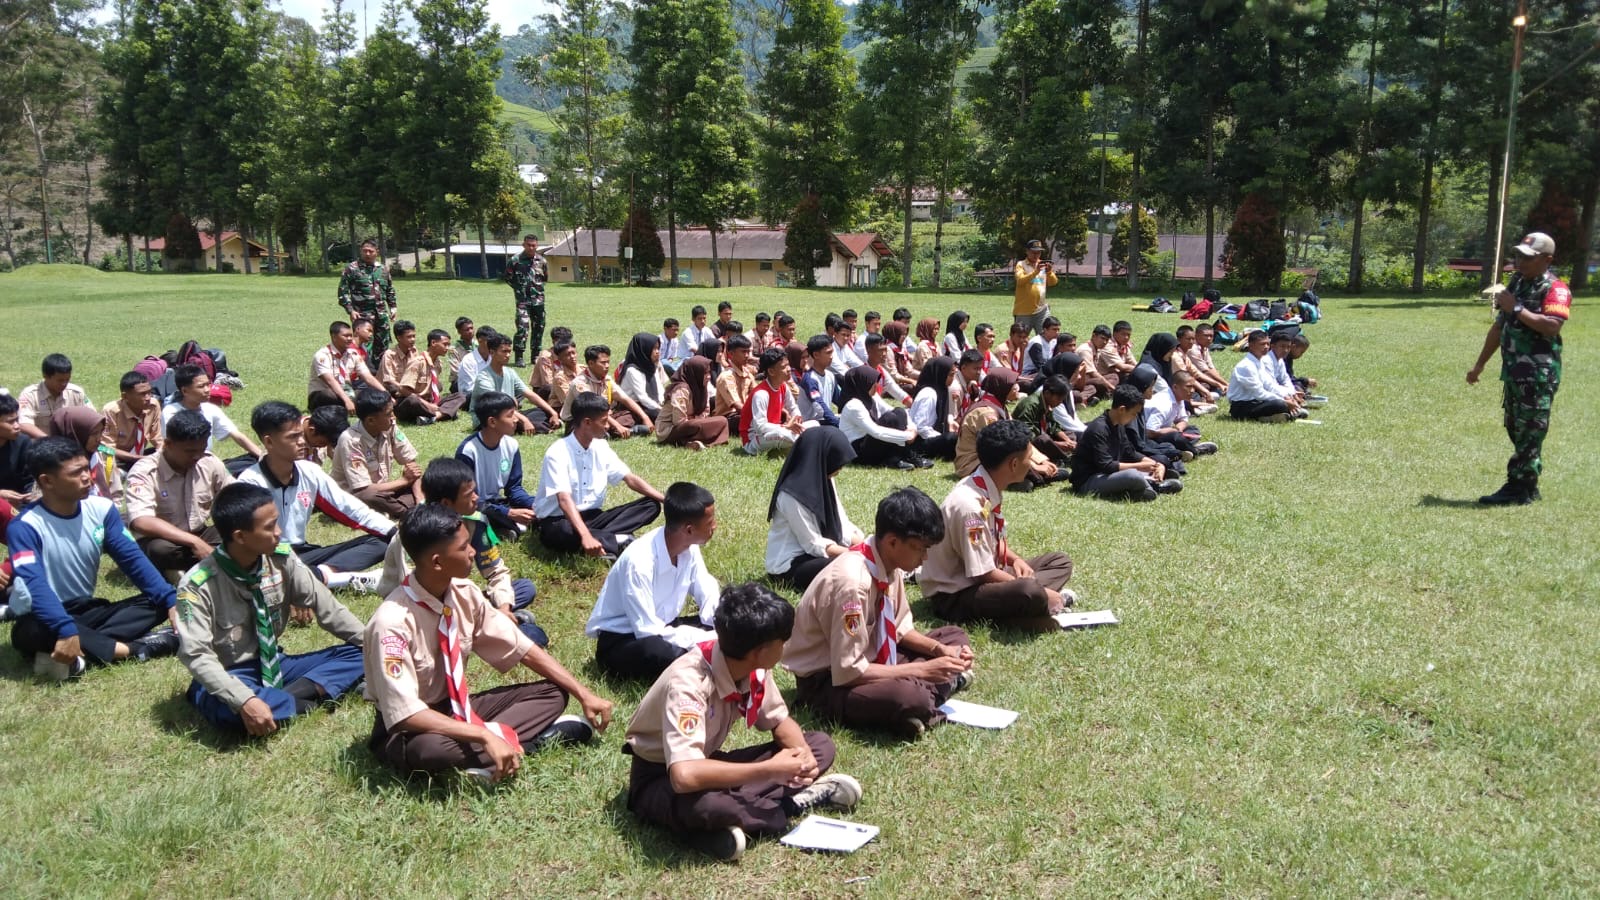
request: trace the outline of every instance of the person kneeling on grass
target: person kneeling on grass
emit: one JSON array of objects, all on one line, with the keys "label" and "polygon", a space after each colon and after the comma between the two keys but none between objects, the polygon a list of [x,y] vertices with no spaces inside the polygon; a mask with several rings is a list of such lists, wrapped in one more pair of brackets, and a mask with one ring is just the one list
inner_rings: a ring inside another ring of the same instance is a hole
[{"label": "person kneeling on grass", "polygon": [[941,505],[944,527],[943,538],[930,551],[919,576],[919,583],[935,614],[951,622],[964,622],[981,619],[1049,631],[1057,627],[1051,617],[1073,603],[1074,595],[1064,587],[1074,568],[1066,553],[1050,552],[1025,560],[1010,547],[1001,510],[1003,486],[1021,482],[1028,471],[1031,442],[1028,427],[1014,420],[1003,420],[985,427],[976,440],[979,467],[955,486]]},{"label": "person kneeling on grass", "polygon": [[[790,819],[818,807],[852,808],[862,797],[861,784],[847,774],[825,774],[836,756],[833,740],[822,732],[804,732],[792,718],[769,671],[779,663],[794,626],[795,612],[788,602],[758,584],[749,583],[725,589],[715,615],[716,639],[704,641],[676,659],[648,690],[629,724],[624,751],[633,756],[626,803],[637,818],[684,836],[695,847],[721,860],[737,860],[746,848],[746,835],[774,834],[786,828]],[[736,721],[773,735],[772,741],[731,751],[721,750]]]},{"label": "person kneeling on grass", "polygon": [[957,626],[942,626],[922,635],[916,630],[905,593],[904,574],[917,569],[946,534],[940,509],[928,496],[912,486],[891,493],[878,504],[874,536],[853,546],[826,567],[803,595],[797,610],[795,632],[786,645],[784,665],[796,675],[798,703],[853,728],[886,728],[912,741],[945,719],[938,707],[973,680],[974,659],[967,633]]},{"label": "person kneeling on grass", "polygon": [[[527,610],[537,595],[535,584],[529,578],[514,578],[502,555],[499,538],[493,526],[479,509],[479,500],[473,466],[458,458],[436,458],[429,463],[420,481],[426,502],[447,507],[458,513],[469,530],[477,569],[487,586],[486,595],[492,604],[517,624],[521,631],[541,647],[548,646],[548,637]],[[390,540],[377,588],[379,596],[387,596],[395,591],[410,570],[400,536],[397,532]]]},{"label": "person kneeling on grass", "polygon": [[[680,655],[708,637],[721,586],[707,571],[700,548],[711,540],[717,528],[715,501],[710,492],[695,484],[680,482],[670,485],[664,499],[665,524],[626,546],[608,573],[584,632],[596,641],[596,665],[602,672],[626,678],[654,679]],[[699,614],[684,615],[686,597],[694,598]]]},{"label": "person kneeling on grass", "polygon": [[[33,659],[36,673],[61,679],[82,675],[87,663],[106,665],[129,658],[146,660],[171,654],[178,648],[177,636],[170,631],[151,632],[165,620],[174,621],[175,594],[133,540],[111,499],[90,496],[89,462],[82,448],[68,438],[57,436],[35,441],[28,449],[27,465],[36,478],[41,499],[24,507],[7,528],[7,541],[14,570],[10,608],[17,617],[10,636],[14,647],[26,659]],[[102,553],[108,553],[141,594],[114,604],[95,596]]]},{"label": "person kneeling on grass", "polygon": [[[474,561],[470,532],[454,509],[427,502],[409,513],[399,532],[415,570],[375,610],[364,635],[365,693],[377,706],[369,747],[380,760],[402,773],[464,769],[472,777],[491,784],[516,773],[526,752],[557,743],[586,743],[612,719],[612,703],[594,694],[494,607],[468,578]],[[503,674],[520,663],[548,680],[510,685],[471,695],[465,669],[469,651]],[[563,715],[570,694],[578,700],[584,716]]]},{"label": "person kneeling on grass", "polygon": [[[188,572],[177,593],[179,658],[195,678],[185,695],[204,719],[216,727],[260,737],[274,732],[279,724],[339,697],[362,680],[362,622],[332,596],[286,544],[278,543],[281,534],[271,492],[253,484],[233,484],[219,491],[213,510],[223,545]],[[345,642],[306,654],[285,654],[279,641],[289,620],[291,607],[310,610],[324,630]]]}]

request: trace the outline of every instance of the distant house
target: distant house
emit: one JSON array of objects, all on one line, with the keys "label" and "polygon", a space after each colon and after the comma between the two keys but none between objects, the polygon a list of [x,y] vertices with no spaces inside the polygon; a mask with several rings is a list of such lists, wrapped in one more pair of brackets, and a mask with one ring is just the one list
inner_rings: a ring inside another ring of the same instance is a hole
[{"label": "distant house", "polygon": [[[933,188],[914,188],[912,194],[911,217],[917,221],[932,221],[933,211],[938,199],[938,191]],[[952,189],[946,194],[947,220],[965,217],[972,213],[972,198],[964,189]]]},{"label": "distant house", "polygon": [[[787,227],[743,226],[734,224],[717,235],[718,266],[722,285],[790,286],[794,281],[790,271],[782,261]],[[573,236],[544,251],[549,262],[551,280],[617,283],[627,278],[629,261],[619,257],[619,229],[594,229],[597,253],[591,250],[591,231],[580,228]],[[815,271],[819,286],[848,287],[869,287],[876,284],[881,259],[893,253],[874,233],[833,235],[833,259],[829,267]],[[686,229],[677,231],[678,284],[712,285],[710,233],[704,229]],[[670,254],[667,230],[657,231],[664,253]],[[594,273],[594,256],[598,254],[599,274]]]},{"label": "distant house", "polygon": [[[254,241],[244,242],[237,231],[223,231],[222,236],[222,262],[231,265],[234,272],[242,273],[244,269],[244,251],[247,243],[252,264],[252,272],[262,272],[262,263],[271,257],[280,262],[288,258],[288,253],[281,251],[270,255],[266,246]],[[202,230],[199,235],[202,252],[199,269],[209,271],[215,269],[217,260],[215,250],[216,242],[212,233]],[[153,255],[162,256],[165,248],[165,237],[160,237],[149,240],[149,250]],[[142,239],[135,238],[136,247],[143,248]]]},{"label": "distant house", "polygon": [[859,288],[876,286],[882,259],[893,256],[893,251],[874,233],[850,233],[846,234],[834,234],[832,242],[833,258],[830,267],[815,271],[817,285],[823,287],[846,287]]},{"label": "distant house", "polygon": [[[504,271],[510,258],[522,252],[522,245],[490,243],[484,245],[484,253],[480,256],[480,246],[476,243],[452,244],[448,249],[456,277],[466,279],[499,278]],[[437,256],[442,256],[447,250],[443,247],[428,251]],[[483,269],[483,257],[487,258],[487,273]]]}]

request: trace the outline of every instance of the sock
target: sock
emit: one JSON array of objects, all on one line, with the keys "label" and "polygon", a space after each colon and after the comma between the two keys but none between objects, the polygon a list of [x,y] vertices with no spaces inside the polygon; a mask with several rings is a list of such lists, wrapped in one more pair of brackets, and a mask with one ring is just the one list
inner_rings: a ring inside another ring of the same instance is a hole
[{"label": "sock", "polygon": [[344,572],[336,572],[328,570],[324,582],[330,590],[340,589],[348,586],[354,573]]},{"label": "sock", "polygon": [[299,678],[285,686],[284,690],[298,701],[306,701],[314,704],[325,696],[318,685],[314,682],[306,678]]},{"label": "sock", "polygon": [[304,715],[313,711],[316,709],[317,703],[299,698],[295,698],[295,715]]}]

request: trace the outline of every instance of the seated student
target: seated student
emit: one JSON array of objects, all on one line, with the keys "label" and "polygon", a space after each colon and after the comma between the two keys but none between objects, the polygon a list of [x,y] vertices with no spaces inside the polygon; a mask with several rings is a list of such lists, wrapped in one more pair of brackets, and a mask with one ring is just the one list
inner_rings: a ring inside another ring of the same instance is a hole
[{"label": "seated student", "polygon": [[684,330],[681,339],[686,357],[698,354],[707,340],[715,338],[707,324],[707,312],[704,306],[696,305],[690,310],[690,324]]},{"label": "seated student", "polygon": [[465,396],[458,392],[443,395],[441,388],[444,359],[449,350],[449,336],[441,329],[435,329],[428,333],[425,349],[416,348],[416,328],[410,321],[402,320],[394,326],[396,347],[384,356],[380,379],[396,399],[395,415],[402,421],[425,426],[440,420],[454,420],[465,403]]},{"label": "seated student", "polygon": [[909,425],[905,410],[889,410],[876,394],[880,373],[869,366],[861,365],[850,369],[840,383],[840,429],[851,443],[858,464],[907,470],[932,467],[932,461],[921,455],[913,444],[918,436],[917,430]]},{"label": "seated student", "polygon": [[[473,320],[466,316],[460,316],[455,321],[455,328],[459,338],[450,344],[448,359],[450,370],[450,392],[455,393],[465,393],[458,378],[459,366],[464,358],[475,353],[476,330]],[[470,391],[470,383],[465,387]]]},{"label": "seated student", "polygon": [[353,334],[353,346],[363,363],[367,364],[369,370],[375,370],[376,362],[370,358],[373,351],[376,328],[375,318],[367,315],[359,315],[352,319],[351,326]]},{"label": "seated student", "polygon": [[495,334],[488,339],[490,358],[487,366],[478,370],[467,407],[476,413],[477,403],[484,394],[494,392],[511,397],[518,402],[527,400],[534,408],[518,412],[519,433],[543,434],[553,430],[557,415],[555,410],[526,384],[511,365],[512,341],[503,335]]},{"label": "seated student", "polygon": [[623,439],[633,435],[650,433],[651,427],[641,408],[619,391],[610,369],[611,350],[607,345],[591,345],[584,350],[585,367],[571,382],[560,417],[570,433],[573,426],[573,406],[576,397],[584,393],[592,393],[602,397],[609,406],[605,429],[610,436]]},{"label": "seated student", "polygon": [[778,345],[779,336],[772,327],[772,316],[768,313],[763,311],[756,314],[753,327],[748,331],[743,332],[744,336],[751,341],[752,353],[759,357],[765,350]]},{"label": "seated student", "polygon": [[488,368],[491,355],[488,342],[499,333],[490,326],[486,325],[480,329],[476,329],[474,336],[476,345],[471,351],[463,355],[455,370],[456,381],[459,391],[470,396],[476,383],[479,372]]},{"label": "seated student", "polygon": [[1044,379],[1039,390],[1019,400],[1011,413],[1013,419],[1022,423],[1028,428],[1034,448],[1053,462],[1064,464],[1071,456],[1076,446],[1076,439],[1055,417],[1054,410],[1068,400],[1071,391],[1070,384],[1060,376],[1051,376]]},{"label": "seated student", "polygon": [[[622,678],[653,680],[681,654],[708,639],[721,587],[707,570],[700,548],[711,540],[717,528],[715,502],[711,493],[698,485],[680,481],[669,486],[664,501],[665,524],[641,536],[622,551],[606,577],[585,628],[585,635],[596,640],[595,659],[600,671]],[[694,598],[698,614],[685,614],[685,598]]]},{"label": "seated student", "polygon": [[737,433],[742,410],[758,378],[750,359],[750,343],[742,334],[735,334],[728,339],[725,352],[726,368],[714,378],[715,394],[713,414],[727,417],[731,434]]},{"label": "seated student", "polygon": [[945,529],[939,506],[917,488],[907,486],[886,496],[877,507],[874,537],[855,544],[827,566],[805,592],[797,608],[794,633],[785,646],[784,666],[796,675],[796,701],[820,715],[853,727],[886,729],[912,741],[945,720],[938,708],[972,681],[974,659],[966,631],[949,624],[923,634],[916,630],[905,593],[904,575],[921,567],[930,549],[944,538]]},{"label": "seated student", "polygon": [[1001,511],[1003,486],[1023,481],[1029,470],[1031,445],[1026,427],[1012,419],[988,425],[978,437],[979,468],[956,485],[941,504],[944,528],[942,540],[930,550],[919,574],[919,585],[935,614],[950,622],[984,619],[1044,630],[1057,627],[1050,617],[1072,604],[1074,595],[1063,587],[1072,574],[1072,560],[1062,552],[1049,552],[1024,560],[1009,544]]},{"label": "seated student", "polygon": [[[770,671],[779,663],[794,626],[794,608],[761,585],[749,583],[724,590],[714,619],[716,637],[677,658],[646,692],[629,724],[624,751],[632,757],[626,805],[637,818],[680,835],[698,849],[722,860],[737,860],[743,853],[748,835],[772,835],[787,828],[790,819],[820,807],[851,808],[863,795],[858,781],[845,774],[826,774],[835,759],[835,745],[825,733],[803,731],[791,717]],[[749,728],[772,732],[772,741],[729,751],[721,749],[737,721]]]},{"label": "seated student", "polygon": [[1211,351],[1212,342],[1215,336],[1213,325],[1203,322],[1194,328],[1192,341],[1188,346],[1184,347],[1184,336],[1180,334],[1180,348],[1183,348],[1190,364],[1190,371],[1216,395],[1224,395],[1228,387],[1228,380],[1221,375],[1214,362]]},{"label": "seated student", "polygon": [[[1042,380],[1042,372],[1049,360],[1055,355],[1061,334],[1061,322],[1054,316],[1046,316],[1042,321],[1039,332],[1028,340],[1022,354],[1022,363],[1019,375],[1019,385],[1027,385],[1024,390],[1035,388]],[[1016,366],[1012,365],[1013,371],[1017,371]]]},{"label": "seated student", "polygon": [[34,441],[21,429],[18,400],[10,394],[0,394],[0,498],[15,509],[19,509],[36,497],[34,479],[27,463],[27,451]]},{"label": "seated student", "polygon": [[886,369],[899,386],[908,389],[915,384],[919,371],[911,362],[910,354],[906,348],[908,331],[906,324],[892,321],[884,326],[883,335],[888,351]]},{"label": "seated student", "polygon": [[995,359],[1018,376],[1019,386],[1023,386],[1023,393],[1027,392],[1027,386],[1031,381],[1031,377],[1025,382],[1022,377],[1022,371],[1026,364],[1026,353],[1030,326],[1022,323],[1012,323],[1007,339],[996,346],[993,351]]},{"label": "seated student", "polygon": [[1218,407],[1213,401],[1218,397],[1212,390],[1209,384],[1200,379],[1189,352],[1194,345],[1194,327],[1189,325],[1182,325],[1174,333],[1177,343],[1177,347],[1170,357],[1170,368],[1174,377],[1168,379],[1169,387],[1180,372],[1191,376],[1191,399],[1186,405],[1186,412],[1197,416],[1215,413]]},{"label": "seated student", "polygon": [[797,408],[803,421],[838,427],[839,420],[832,406],[836,383],[831,368],[834,351],[833,342],[825,335],[816,335],[809,339],[805,347],[805,351],[808,364],[805,371],[799,373],[797,379],[799,390],[796,396]]},{"label": "seated student", "polygon": [[315,353],[311,362],[308,386],[307,409],[313,410],[326,405],[343,406],[348,414],[354,415],[354,395],[358,382],[382,391],[384,385],[371,372],[356,342],[354,331],[347,322],[337,321],[329,325],[330,342]]},{"label": "seated student", "polygon": [[554,348],[561,344],[572,344],[573,336],[571,328],[564,326],[556,326],[550,332],[551,346],[538,354],[530,365],[530,374],[527,380],[530,387],[553,407],[558,408],[562,404],[554,395],[553,380],[562,367],[560,356]]},{"label": "seated student", "polygon": [[[252,428],[261,439],[266,451],[259,462],[239,476],[239,481],[271,490],[283,539],[312,570],[318,579],[334,589],[348,586],[370,592],[376,585],[376,575],[366,572],[381,563],[394,523],[340,488],[319,466],[303,460],[304,426],[300,411],[282,401],[269,401],[256,406],[251,417]],[[336,522],[366,533],[335,545],[324,546],[308,543],[306,528],[313,513],[321,511]]]},{"label": "seated student", "polygon": [[947,357],[935,355],[926,362],[911,392],[913,399],[908,416],[910,423],[919,432],[920,453],[930,458],[950,460],[954,458],[959,429],[954,410],[960,403],[953,393],[957,373],[955,363]]},{"label": "seated student", "polygon": [[255,462],[263,453],[262,449],[234,424],[218,405],[209,400],[211,379],[199,366],[185,363],[172,371],[177,392],[172,400],[163,406],[161,414],[163,426],[178,412],[186,409],[199,412],[212,425],[207,450],[216,452],[216,442],[225,439],[233,441],[245,453],[223,460],[235,477]]},{"label": "seated student", "polygon": [[942,344],[942,354],[959,362],[963,355],[969,348],[965,333],[971,318],[969,314],[962,310],[955,310],[947,317],[945,334]]},{"label": "seated student", "polygon": [[733,316],[734,312],[732,303],[725,300],[718,303],[717,310],[718,320],[711,325],[710,330],[711,335],[721,340],[725,343],[727,339],[735,334],[742,332],[742,328],[735,327]]},{"label": "seated student", "polygon": [[[260,737],[274,732],[280,724],[336,700],[362,680],[363,622],[337,601],[285,544],[280,544],[278,520],[270,491],[255,485],[233,483],[216,496],[215,514],[223,545],[188,572],[178,590],[177,609],[178,656],[194,678],[185,695],[206,721],[219,728]],[[292,609],[309,610],[323,629],[343,642],[304,654],[286,654],[280,642]]]},{"label": "seated student", "polygon": [[122,472],[116,467],[114,451],[103,442],[106,425],[104,415],[89,405],[60,408],[51,417],[51,432],[56,435],[69,438],[82,449],[90,461],[91,496],[106,497],[120,503],[122,491]]},{"label": "seated student", "polygon": [[147,376],[141,372],[131,371],[121,376],[119,399],[107,403],[101,410],[106,422],[106,441],[114,451],[117,465],[125,470],[144,457],[156,453],[162,446],[163,438],[160,407]]},{"label": "seated student", "polygon": [[1059,377],[1068,384],[1069,390],[1062,402],[1051,409],[1051,415],[1057,424],[1076,441],[1087,427],[1078,414],[1079,399],[1086,390],[1092,394],[1093,389],[1087,379],[1093,368],[1077,352],[1063,351],[1050,358],[1039,374],[1046,380]]},{"label": "seated student", "polygon": [[1187,474],[1185,462],[1194,458],[1192,450],[1181,449],[1174,440],[1158,439],[1149,434],[1145,426],[1145,413],[1149,408],[1158,388],[1165,392],[1165,385],[1153,366],[1141,364],[1124,380],[1139,389],[1145,402],[1140,414],[1124,428],[1124,441],[1140,453],[1163,464],[1169,478],[1175,479]]},{"label": "seated student", "polygon": [[682,361],[667,387],[655,425],[656,440],[661,444],[684,447],[696,451],[727,443],[729,435],[727,417],[711,415],[710,360],[694,355]]},{"label": "seated student", "polygon": [[1132,324],[1126,321],[1116,321],[1112,327],[1112,337],[1111,348],[1116,354],[1121,365],[1138,365],[1138,355],[1131,348],[1132,334]]},{"label": "seated student", "polygon": [[[1202,440],[1200,430],[1189,421],[1186,402],[1192,395],[1195,379],[1187,372],[1174,372],[1171,384],[1158,379],[1152,387],[1146,391],[1146,399],[1141,418],[1146,437],[1152,441],[1169,444],[1178,449],[1184,461],[1217,452],[1217,444]],[[1146,367],[1142,366],[1134,372],[1136,376]],[[1142,386],[1142,382],[1135,380],[1135,384]]]},{"label": "seated student", "polygon": [[980,355],[982,360],[981,372],[985,376],[995,369],[1003,366],[994,352],[994,347],[996,343],[996,335],[994,327],[987,323],[979,323],[974,330],[974,347]]},{"label": "seated student", "polygon": [[312,411],[304,417],[304,451],[301,458],[320,467],[329,462],[339,439],[350,426],[350,422],[342,407],[326,406]]},{"label": "seated student", "polygon": [[84,390],[70,381],[73,369],[70,359],[60,353],[46,355],[41,366],[42,380],[23,389],[17,398],[19,409],[19,422],[22,433],[35,440],[51,435],[51,417],[60,409],[78,406],[92,406]]},{"label": "seated student", "polygon": [[[8,526],[7,540],[14,571],[10,609],[17,618],[11,633],[12,644],[25,660],[33,660],[35,673],[62,679],[82,674],[87,663],[106,665],[128,658],[147,660],[175,652],[178,638],[172,631],[151,632],[164,621],[174,621],[174,592],[135,544],[111,499],[89,496],[88,458],[73,440],[57,436],[34,441],[28,452],[28,467],[37,480],[40,500],[23,508]],[[107,552],[140,594],[115,604],[95,597],[102,554]]]},{"label": "seated student", "polygon": [[915,333],[915,340],[911,355],[911,364],[919,373],[933,357],[941,355],[938,334],[938,320],[933,317],[925,317],[918,322]]},{"label": "seated student", "polygon": [[[1009,404],[1016,400],[1017,390],[1013,374],[1006,368],[998,368],[983,378],[981,396],[961,418],[955,454],[955,471],[958,476],[965,477],[974,473],[982,464],[977,451],[978,438],[982,431],[995,422],[1010,419]],[[1060,469],[1030,444],[1028,456],[1030,465],[1015,487],[1008,483],[1005,487],[1020,491],[1029,491],[1035,486],[1059,480]]]},{"label": "seated student", "polygon": [[515,537],[527,533],[534,522],[534,499],[523,487],[523,469],[519,447],[513,436],[519,426],[515,400],[504,394],[492,392],[480,396],[476,414],[479,424],[477,430],[458,445],[455,457],[473,467],[479,494],[479,509],[497,529]]},{"label": "seated student", "polygon": [[1274,377],[1271,366],[1271,340],[1264,330],[1257,329],[1248,334],[1247,354],[1233,367],[1227,393],[1230,417],[1237,419],[1249,419],[1272,423],[1285,422],[1300,411],[1300,405],[1293,392],[1284,390]]},{"label": "seated student", "polygon": [[837,381],[841,381],[849,369],[866,364],[863,345],[861,351],[857,349],[854,326],[842,319],[836,323],[832,334],[834,354],[829,367]]},{"label": "seated student", "polygon": [[[536,587],[530,579],[513,577],[501,553],[499,537],[491,523],[478,511],[479,499],[473,466],[457,458],[440,457],[430,461],[421,479],[425,501],[452,509],[459,514],[470,533],[476,567],[487,587],[485,593],[491,604],[515,621],[520,629],[540,647],[548,646],[548,637],[527,609],[536,597]],[[410,570],[398,532],[389,541],[377,590],[380,596],[387,596],[395,590]]]},{"label": "seated student", "polygon": [[981,385],[983,377],[982,368],[982,355],[976,349],[969,349],[956,358],[956,394],[961,398],[957,414],[958,420],[965,415],[983,394]]},{"label": "seated student", "polygon": [[712,365],[712,380],[714,385],[720,379],[722,372],[726,370],[726,354],[722,342],[715,338],[708,338],[700,345],[695,354],[709,360]]},{"label": "seated student", "polygon": [[399,518],[419,501],[422,495],[417,451],[397,426],[394,413],[395,403],[387,392],[363,388],[356,397],[358,421],[339,436],[331,457],[331,475],[336,483],[367,506],[392,518]]},{"label": "seated student", "polygon": [[552,356],[553,366],[547,377],[545,388],[548,394],[546,398],[552,408],[561,410],[565,408],[573,380],[577,377],[581,369],[578,363],[576,346],[570,341],[561,341],[552,346],[548,351]]},{"label": "seated student", "polygon": [[[612,704],[593,693],[490,603],[468,578],[474,561],[470,532],[453,509],[429,502],[409,512],[399,536],[415,568],[376,608],[363,635],[365,694],[377,706],[369,747],[380,760],[401,773],[465,770],[468,775],[493,784],[517,772],[524,754],[555,743],[586,743],[612,719]],[[470,693],[466,668],[468,650],[503,674],[520,664],[548,679]],[[577,699],[584,716],[562,715],[570,695]]]},{"label": "seated student", "polygon": [[[628,468],[605,441],[610,406],[601,395],[583,392],[573,400],[571,425],[567,436],[551,444],[546,451],[534,497],[534,512],[538,521],[540,541],[557,552],[580,552],[592,556],[616,556],[637,531],[659,516],[663,494]],[[604,509],[606,489],[620,482],[641,495],[638,499],[611,509]]]},{"label": "seated student", "polygon": [[1069,333],[1063,333],[1058,337],[1056,354],[1069,353],[1076,355],[1081,361],[1078,373],[1065,375],[1074,386],[1073,395],[1074,405],[1085,407],[1093,406],[1110,395],[1116,385],[1100,373],[1093,363],[1093,348],[1080,348],[1076,336]]},{"label": "seated student", "polygon": [[218,493],[235,480],[220,460],[206,450],[211,427],[198,412],[186,410],[176,414],[167,424],[167,440],[157,454],[140,459],[128,473],[126,490],[128,523],[141,549],[168,581],[176,584],[185,572],[210,555],[221,539],[217,529],[207,525]]},{"label": "seated student", "polygon": [[1181,490],[1181,481],[1166,478],[1165,465],[1146,456],[1127,440],[1127,427],[1142,413],[1144,398],[1139,388],[1130,383],[1121,385],[1113,392],[1110,408],[1089,424],[1079,438],[1073,461],[1070,480],[1075,493],[1109,499],[1154,500],[1159,493],[1172,493]]},{"label": "seated student", "polygon": [[1136,366],[1136,360],[1124,359],[1113,341],[1113,333],[1111,329],[1102,324],[1094,327],[1091,337],[1092,356],[1091,361],[1097,372],[1105,381],[1115,387]]},{"label": "seated student", "polygon": [[1296,376],[1294,369],[1294,363],[1301,358],[1310,347],[1309,337],[1302,331],[1296,329],[1289,332],[1290,336],[1289,347],[1286,354],[1282,359],[1283,365],[1290,380],[1301,394],[1319,386],[1317,380],[1313,378]]},{"label": "seated student", "polygon": [[790,370],[787,352],[775,348],[769,348],[762,353],[757,366],[758,380],[753,387],[740,414],[740,436],[744,451],[751,455],[792,447],[798,436],[807,427],[801,418],[791,385]]},{"label": "seated student", "polygon": [[660,363],[661,354],[659,336],[645,332],[639,332],[631,340],[621,367],[618,385],[619,391],[639,406],[648,420],[653,424],[658,416],[668,381],[666,373]]},{"label": "seated student", "polygon": [[779,473],[766,514],[770,523],[766,546],[765,568],[773,580],[803,592],[830,561],[865,537],[850,520],[839,498],[834,480],[841,469],[855,458],[855,453],[842,432],[832,427],[805,430],[799,437]]},{"label": "seated student", "polygon": [[662,331],[657,337],[660,354],[660,363],[669,376],[674,375],[685,360],[694,354],[683,346],[680,336],[681,327],[677,318],[669,317],[663,321]]},{"label": "seated student", "polygon": [[772,344],[781,348],[795,342],[797,327],[794,317],[781,311],[773,313],[773,330],[776,334]]},{"label": "seated student", "polygon": [[880,373],[877,388],[878,395],[886,396],[906,406],[910,406],[911,398],[895,377],[891,366],[888,340],[881,334],[867,334],[865,346],[866,365]]}]

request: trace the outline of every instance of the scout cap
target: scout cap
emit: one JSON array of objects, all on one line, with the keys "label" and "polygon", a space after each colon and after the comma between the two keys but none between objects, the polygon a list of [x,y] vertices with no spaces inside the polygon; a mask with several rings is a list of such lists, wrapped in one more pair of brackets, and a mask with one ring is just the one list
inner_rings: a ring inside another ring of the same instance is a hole
[{"label": "scout cap", "polygon": [[1031,251],[1038,251],[1042,252],[1044,248],[1042,242],[1038,239],[1027,241],[1026,250]]},{"label": "scout cap", "polygon": [[1530,232],[1513,248],[1519,253],[1525,256],[1555,255],[1555,243],[1549,235],[1541,232]]}]

